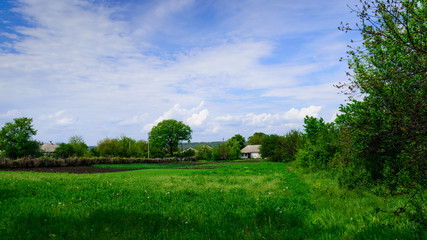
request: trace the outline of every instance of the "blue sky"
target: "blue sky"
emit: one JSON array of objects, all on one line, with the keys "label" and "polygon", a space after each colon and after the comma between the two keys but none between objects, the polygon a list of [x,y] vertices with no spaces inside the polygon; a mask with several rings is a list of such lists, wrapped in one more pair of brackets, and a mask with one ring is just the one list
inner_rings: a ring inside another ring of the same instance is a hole
[{"label": "blue sky", "polygon": [[161,120],[172,118],[182,121],[193,129],[193,141],[216,141],[229,138],[238,133],[248,138],[255,132],[283,134],[292,129],[302,129],[304,115],[322,117],[327,121],[333,120],[340,104],[344,104],[346,98],[332,85],[346,80],[347,65],[338,60],[345,55],[347,43],[359,37],[336,30],[341,21],[353,23],[357,21],[346,5],[355,5],[356,0],[302,0],[298,1],[278,0],[263,1],[259,0],[150,0],[145,1],[93,0],[8,0],[0,2],[0,127],[18,117],[31,117],[38,132],[35,139],[45,142],[68,142],[70,136],[81,135],[90,146],[105,138],[125,136],[145,140],[150,129]]}]

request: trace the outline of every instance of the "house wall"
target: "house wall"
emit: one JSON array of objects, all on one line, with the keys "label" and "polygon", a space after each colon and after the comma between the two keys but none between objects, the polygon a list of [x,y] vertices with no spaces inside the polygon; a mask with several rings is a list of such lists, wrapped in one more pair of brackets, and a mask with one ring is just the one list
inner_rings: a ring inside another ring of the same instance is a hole
[{"label": "house wall", "polygon": [[251,153],[250,159],[251,158],[255,158],[256,159],[261,158],[261,157],[260,153]]}]

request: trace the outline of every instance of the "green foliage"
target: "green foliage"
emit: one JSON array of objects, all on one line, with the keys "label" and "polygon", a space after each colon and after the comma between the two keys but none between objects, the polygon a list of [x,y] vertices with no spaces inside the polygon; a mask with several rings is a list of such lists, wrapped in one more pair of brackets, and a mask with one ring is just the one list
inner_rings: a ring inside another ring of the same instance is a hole
[{"label": "green foliage", "polygon": [[59,158],[67,158],[73,156],[74,156],[74,149],[72,145],[68,143],[61,143],[60,142],[59,147],[56,148],[55,153]]},{"label": "green foliage", "polygon": [[194,149],[190,148],[177,152],[179,153],[175,155],[182,159],[187,159],[187,160],[191,158],[192,159],[194,160],[195,154],[196,156],[196,151]]},{"label": "green foliage", "polygon": [[259,132],[254,133],[252,136],[251,135],[248,139],[248,140],[247,144],[250,145],[261,145],[264,137],[266,136],[266,134]]},{"label": "green foliage", "polygon": [[195,153],[196,160],[211,160],[212,158],[212,147],[206,145],[202,145],[197,147],[196,148],[196,155]]},{"label": "green foliage", "polygon": [[99,150],[100,156],[110,157],[117,156],[118,156],[118,153],[117,144],[118,139],[112,139],[106,138],[98,142],[97,149]]},{"label": "green foliage", "polygon": [[213,148],[212,153],[212,160],[234,160],[240,158],[241,152],[241,142],[239,137],[235,138],[231,138],[219,146]]},{"label": "green foliage", "polygon": [[78,135],[70,137],[69,142],[73,149],[73,156],[80,157],[82,157],[87,156],[88,152],[88,147],[84,141],[83,137],[81,136],[76,136]]},{"label": "green foliage", "polygon": [[14,159],[27,156],[33,157],[37,157],[40,153],[40,149],[41,143],[31,139],[38,132],[33,127],[32,122],[32,118],[24,118],[16,118],[13,123],[10,122],[5,124],[0,131],[0,150],[2,150],[4,155],[9,158]]},{"label": "green foliage", "polygon": [[[371,0],[373,1],[363,1],[361,7],[355,10],[362,23],[355,28],[361,32],[363,39],[363,46],[352,48],[348,51],[349,67],[354,73],[349,83],[338,86],[348,93],[353,94],[358,90],[363,96],[363,101],[354,100],[346,106],[341,107],[343,114],[339,119],[340,123],[352,137],[351,146],[354,150],[354,164],[364,166],[374,180],[379,180],[386,184],[393,192],[402,187],[406,189],[416,189],[420,186],[426,186],[427,156],[427,43],[426,33],[427,7],[425,1],[407,0],[399,1],[395,0],[387,1]],[[351,30],[348,26],[345,31]]]},{"label": "green foliage", "polygon": [[178,146],[179,142],[184,140],[188,141],[191,139],[191,135],[192,131],[190,127],[184,124],[183,122],[172,119],[164,120],[152,128],[150,135],[150,145],[151,143],[154,149],[164,149],[171,156],[173,156],[174,152],[178,150]]},{"label": "green foliage", "polygon": [[284,141],[284,137],[279,136],[275,134],[271,134],[273,135],[268,135],[264,136],[261,146],[260,150],[260,154],[261,154],[263,158],[267,158],[271,161],[279,162],[283,160],[283,150],[282,146]]},{"label": "green foliage", "polygon": [[263,136],[261,146],[260,152],[263,158],[267,158],[271,161],[279,162],[283,161],[287,162],[295,160],[296,155],[302,144],[303,140],[303,136],[298,130],[292,130],[283,136],[279,136],[274,134],[272,135],[267,135]]},{"label": "green foliage", "polygon": [[338,127],[333,123],[325,123],[322,118],[317,119],[317,118],[306,116],[304,120],[304,129],[305,133],[304,136],[305,140],[304,144],[300,150],[296,154],[296,158],[303,167],[309,168],[313,170],[323,169],[327,168],[329,163],[333,160],[340,149],[340,132]]},{"label": "green foliage", "polygon": [[[97,147],[100,156],[109,157],[118,157],[127,158],[134,157],[138,158],[139,157],[147,157],[148,145],[146,141],[141,140],[137,141],[131,138],[123,136],[119,138],[111,139],[107,138],[99,142],[98,143]],[[153,149],[150,149],[150,153],[151,151]]]},{"label": "green foliage", "polygon": [[240,150],[244,148],[246,146],[246,142],[245,138],[241,135],[239,134],[234,135],[230,140],[231,141],[233,141],[238,142]]},{"label": "green foliage", "polygon": [[92,157],[100,157],[100,152],[97,147],[93,147],[89,149],[89,156]]}]

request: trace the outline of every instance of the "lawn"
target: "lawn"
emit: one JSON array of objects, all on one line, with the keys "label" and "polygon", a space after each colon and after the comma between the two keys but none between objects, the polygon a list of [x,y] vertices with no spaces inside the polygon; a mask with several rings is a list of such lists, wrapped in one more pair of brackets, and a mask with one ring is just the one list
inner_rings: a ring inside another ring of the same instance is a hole
[{"label": "lawn", "polygon": [[[218,164],[210,165],[216,169],[148,169],[126,172],[95,174],[41,173],[23,172],[0,172],[0,239],[382,239],[390,237],[402,239],[419,239],[422,233],[412,228],[410,223],[394,225],[383,222],[391,217],[375,214],[375,206],[385,203],[380,198],[359,193],[347,196],[341,189],[336,195],[331,189],[332,183],[319,184],[312,178],[304,178],[304,175],[289,171],[283,163],[259,162],[261,163]],[[327,204],[329,198],[332,204]]]}]

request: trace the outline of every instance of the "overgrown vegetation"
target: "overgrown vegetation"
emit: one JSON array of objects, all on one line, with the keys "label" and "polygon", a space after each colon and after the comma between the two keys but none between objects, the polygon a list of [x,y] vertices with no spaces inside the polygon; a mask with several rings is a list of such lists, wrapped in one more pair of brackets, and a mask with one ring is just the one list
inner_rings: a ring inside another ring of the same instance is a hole
[{"label": "overgrown vegetation", "polygon": [[348,191],[338,188],[336,184],[323,178],[313,178],[298,172],[291,173],[286,170],[284,163],[260,162],[262,163],[227,164],[223,163],[221,168],[196,170],[188,169],[152,169],[137,171],[102,174],[85,174],[79,175],[56,173],[0,172],[0,237],[6,239],[205,239],[380,239],[422,239],[422,233],[405,220],[374,210],[377,208],[393,204],[401,199],[389,200],[369,194]]}]

